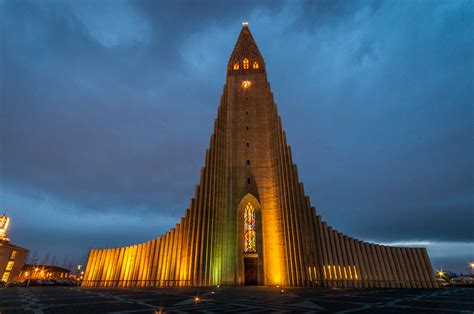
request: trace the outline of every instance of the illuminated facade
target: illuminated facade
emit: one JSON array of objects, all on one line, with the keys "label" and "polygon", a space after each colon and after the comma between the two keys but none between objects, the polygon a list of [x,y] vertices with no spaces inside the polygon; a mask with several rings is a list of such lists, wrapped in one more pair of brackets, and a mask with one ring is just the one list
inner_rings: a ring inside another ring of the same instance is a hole
[{"label": "illuminated facade", "polygon": [[12,244],[7,236],[8,227],[9,227],[10,220],[5,214],[0,217],[0,280],[7,283],[18,279],[18,277],[25,262],[28,253],[27,249],[17,246]]},{"label": "illuminated facade", "polygon": [[26,264],[22,267],[18,280],[22,281],[30,279],[34,280],[35,279],[56,279],[54,280],[68,279],[70,274],[70,270],[58,266],[50,265],[36,265]]},{"label": "illuminated facade", "polygon": [[424,248],[402,248],[377,245],[351,238],[332,228],[318,216],[298,178],[297,166],[292,162],[292,157],[267,78],[265,64],[247,25],[245,23],[228,62],[226,81],[214,125],[214,131],[201,173],[201,179],[188,208],[178,224],[168,232],[146,243],[114,249],[94,249],[90,251],[83,286],[143,286],[270,285],[362,287],[432,287],[436,285],[428,256]]},{"label": "illuminated facade", "polygon": [[5,214],[1,216],[0,217],[0,241],[1,241],[7,242],[11,240],[7,237],[8,226],[9,227],[10,220]]}]

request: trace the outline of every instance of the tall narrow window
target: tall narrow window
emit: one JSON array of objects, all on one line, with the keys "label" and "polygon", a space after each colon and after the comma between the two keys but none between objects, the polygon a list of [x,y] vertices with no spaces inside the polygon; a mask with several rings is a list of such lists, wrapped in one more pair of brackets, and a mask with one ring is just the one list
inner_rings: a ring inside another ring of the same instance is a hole
[{"label": "tall narrow window", "polygon": [[5,267],[5,271],[11,271],[13,269],[14,261],[9,261],[7,264],[6,269]]},{"label": "tall narrow window", "polygon": [[246,57],[244,60],[243,58],[243,69],[249,69],[249,61]]},{"label": "tall narrow window", "polygon": [[234,62],[233,69],[234,70],[239,70],[239,64],[237,61],[235,64]]},{"label": "tall narrow window", "polygon": [[259,65],[258,62],[254,61],[253,64],[253,69],[259,69]]},{"label": "tall narrow window", "polygon": [[250,202],[245,206],[244,217],[244,253],[256,253],[256,227],[255,214],[255,210]]},{"label": "tall narrow window", "polygon": [[247,165],[250,165],[250,161],[251,160],[247,159]]}]

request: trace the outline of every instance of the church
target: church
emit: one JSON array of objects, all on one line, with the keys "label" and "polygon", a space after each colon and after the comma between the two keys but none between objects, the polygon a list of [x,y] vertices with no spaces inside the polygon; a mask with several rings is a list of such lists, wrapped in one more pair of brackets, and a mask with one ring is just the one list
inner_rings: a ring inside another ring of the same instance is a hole
[{"label": "church", "polygon": [[265,63],[247,24],[243,22],[243,26],[227,65],[227,74],[203,168],[194,196],[180,221],[168,232],[145,243],[119,248],[90,250],[82,286],[89,287],[153,287],[176,286],[259,285],[274,285],[320,287],[365,287],[426,288],[437,287],[430,261],[425,248],[392,247],[365,242],[351,237],[333,228],[319,216],[305,193],[303,183],[299,181],[297,166],[293,163],[291,149],[287,141],[267,77]]}]

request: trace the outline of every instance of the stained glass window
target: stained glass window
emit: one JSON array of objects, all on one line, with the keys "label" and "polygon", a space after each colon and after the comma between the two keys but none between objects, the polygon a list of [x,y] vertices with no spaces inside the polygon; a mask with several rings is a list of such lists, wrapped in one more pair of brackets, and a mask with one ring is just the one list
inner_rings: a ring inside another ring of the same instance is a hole
[{"label": "stained glass window", "polygon": [[259,65],[258,62],[254,61],[253,64],[253,69],[259,69]]},{"label": "stained glass window", "polygon": [[249,61],[246,57],[244,60],[243,58],[243,69],[249,69]]},{"label": "stained glass window", "polygon": [[233,70],[239,70],[239,63],[235,63],[233,67]]},{"label": "stained glass window", "polygon": [[245,241],[244,250],[245,253],[256,253],[256,228],[255,211],[253,206],[249,203],[245,206],[244,217],[244,243]]}]

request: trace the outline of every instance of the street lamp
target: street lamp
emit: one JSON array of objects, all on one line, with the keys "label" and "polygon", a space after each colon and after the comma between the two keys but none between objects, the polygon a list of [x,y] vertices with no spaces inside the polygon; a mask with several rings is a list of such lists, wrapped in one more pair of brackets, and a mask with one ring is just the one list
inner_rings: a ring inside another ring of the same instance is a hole
[{"label": "street lamp", "polygon": [[471,269],[471,275],[474,274],[474,262],[470,262],[469,265]]},{"label": "street lamp", "polygon": [[437,273],[440,278],[443,278],[444,277],[446,273],[441,270],[440,269]]}]

